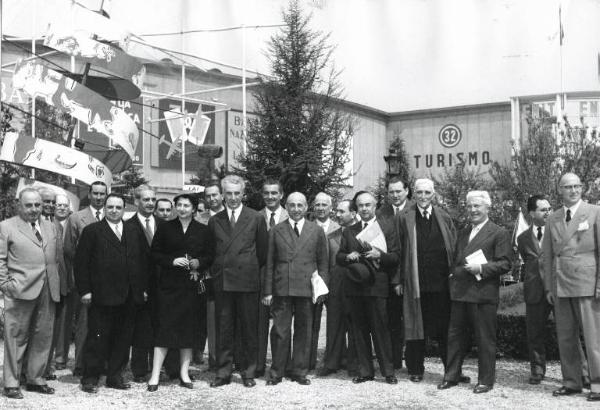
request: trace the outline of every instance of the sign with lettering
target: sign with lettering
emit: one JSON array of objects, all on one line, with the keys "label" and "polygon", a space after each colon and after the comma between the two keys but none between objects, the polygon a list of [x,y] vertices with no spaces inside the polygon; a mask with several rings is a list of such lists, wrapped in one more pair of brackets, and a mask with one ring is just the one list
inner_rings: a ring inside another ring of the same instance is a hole
[{"label": "sign with lettering", "polygon": [[[237,156],[244,152],[245,146],[245,139],[243,123],[243,115],[241,111],[234,110],[230,110],[227,114],[226,146],[226,165],[229,170],[231,170],[235,167],[239,167],[240,165],[237,159]],[[247,113],[246,117],[248,122],[259,119],[257,115]]]},{"label": "sign with lettering", "polygon": [[448,148],[452,148],[456,146],[460,143],[462,136],[461,130],[456,125],[452,124],[448,124],[443,127],[440,131],[438,137],[440,142],[444,147]]},{"label": "sign with lettering", "polygon": [[[567,99],[561,114],[566,117],[570,125],[575,127],[588,126],[592,128],[596,128],[600,127],[600,98],[585,98],[583,99]],[[556,99],[551,101],[540,101],[529,104],[523,104],[523,115],[535,118],[546,118],[555,117],[561,115]]]}]

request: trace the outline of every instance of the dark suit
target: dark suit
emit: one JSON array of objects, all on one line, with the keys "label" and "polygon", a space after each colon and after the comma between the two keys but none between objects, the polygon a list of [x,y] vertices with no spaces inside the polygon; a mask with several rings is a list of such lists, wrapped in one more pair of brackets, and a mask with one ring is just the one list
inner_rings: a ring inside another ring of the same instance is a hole
[{"label": "dark suit", "polygon": [[328,266],[326,236],[322,229],[315,223],[305,219],[299,238],[288,221],[278,224],[270,230],[266,272],[263,287],[264,296],[273,295],[271,313],[273,317],[273,327],[271,331],[272,364],[269,378],[277,380],[283,377],[288,359],[291,336],[292,316],[294,320],[294,328],[292,362],[291,374],[295,377],[305,377],[308,372],[310,351],[312,323],[312,298],[311,276],[316,271],[327,284],[328,278]]},{"label": "dark suit", "polygon": [[136,306],[145,303],[144,294],[148,290],[147,267],[147,260],[136,232],[131,224],[123,224],[122,238],[119,240],[105,218],[103,221],[86,226],[81,235],[75,257],[75,277],[77,288],[81,296],[91,293],[92,299],[88,313],[88,335],[84,344],[82,384],[96,384],[107,362],[107,381],[114,383],[122,382],[122,372],[129,360],[129,349],[131,345]]},{"label": "dark suit", "polygon": [[[499,295],[500,276],[510,271],[512,251],[508,232],[488,219],[471,241],[468,240],[472,227],[467,227],[459,232],[454,259],[454,266],[449,281],[452,304],[448,338],[448,350],[446,371],[444,381],[458,382],[461,372],[462,363],[468,344],[468,326],[473,328],[478,349],[478,384],[493,385],[495,380],[496,340],[496,313]],[[466,262],[465,257],[481,249],[488,263],[482,265],[481,280],[477,280],[465,267]]]},{"label": "dark suit", "polygon": [[259,213],[245,206],[242,206],[233,229],[230,223],[230,210],[226,209],[209,220],[208,226],[215,245],[215,259],[210,269],[215,293],[216,324],[217,334],[217,378],[230,379],[233,367],[235,325],[237,320],[241,327],[241,344],[243,351],[240,370],[243,378],[254,378],[258,359],[258,296],[260,288],[260,271],[265,264],[268,237],[264,219]]},{"label": "dark suit", "polygon": [[[374,282],[371,286],[360,285],[346,280],[345,292],[350,306],[352,334],[356,344],[358,362],[359,376],[364,377],[374,377],[374,370],[371,355],[371,337],[373,342],[382,375],[386,377],[394,375],[391,337],[388,326],[387,299],[390,292],[390,280],[395,273],[400,260],[400,250],[395,226],[384,221],[380,225],[385,237],[387,248],[387,253],[382,253],[379,262],[380,268],[374,272]],[[346,259],[347,255],[354,251],[361,252],[360,246],[354,237],[362,230],[362,224],[359,222],[344,230],[336,260],[339,265],[344,267],[350,264]]]}]

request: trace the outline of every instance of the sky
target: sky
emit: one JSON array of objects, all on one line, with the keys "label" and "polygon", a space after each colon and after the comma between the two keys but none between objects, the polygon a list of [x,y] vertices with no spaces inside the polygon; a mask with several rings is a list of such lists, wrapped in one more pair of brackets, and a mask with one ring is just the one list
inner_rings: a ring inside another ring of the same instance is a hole
[{"label": "sky", "polygon": [[[299,0],[303,9],[312,15],[310,25],[312,29],[329,34],[329,43],[336,46],[333,56],[336,68],[342,70],[341,79],[347,100],[389,112],[393,112],[505,101],[510,97],[580,91],[600,91],[598,54],[600,50],[600,0]],[[281,0],[103,0],[112,19],[138,35],[231,27],[245,25],[245,62],[248,69],[269,74],[269,66],[266,54],[268,39],[280,29],[273,27],[254,27],[282,24],[281,12],[288,2]],[[166,36],[142,36],[149,43],[238,67],[242,67],[242,30]],[[2,0],[2,34],[27,37],[43,35],[48,19],[61,12],[70,0]],[[561,72],[561,48],[559,44],[559,4],[561,8],[564,35]],[[92,9],[98,9],[102,0],[78,0]],[[158,59],[166,57],[163,53],[154,52],[143,54]],[[208,69],[216,64],[195,60],[196,64]]]}]

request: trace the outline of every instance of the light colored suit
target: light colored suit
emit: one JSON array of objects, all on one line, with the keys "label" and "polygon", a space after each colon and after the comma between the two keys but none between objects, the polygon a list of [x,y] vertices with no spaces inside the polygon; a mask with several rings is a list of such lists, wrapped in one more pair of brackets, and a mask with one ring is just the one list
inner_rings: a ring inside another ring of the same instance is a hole
[{"label": "light colored suit", "polygon": [[23,359],[27,362],[27,383],[39,385],[47,384],[43,378],[51,346],[56,302],[60,301],[60,282],[58,270],[59,261],[62,257],[59,241],[60,237],[55,225],[48,221],[39,220],[42,243],[38,240],[30,224],[17,215],[0,223],[0,289],[4,294],[5,300],[4,377],[5,387],[18,387]]},{"label": "light colored suit", "polygon": [[[64,248],[65,257],[72,276],[75,273],[73,269],[76,249],[82,232],[85,227],[97,221],[96,217],[89,206],[81,210],[70,215],[65,229]],[[80,296],[77,289],[73,289],[72,296],[75,304],[74,311],[76,315],[75,334],[75,371],[83,370],[82,355],[83,347],[87,334],[87,322],[88,306],[80,303]]]},{"label": "light colored suit", "polygon": [[563,207],[548,217],[542,245],[542,275],[545,290],[555,295],[555,312],[557,332],[564,386],[573,389],[582,389],[582,375],[581,356],[577,347],[581,328],[583,332],[588,360],[591,388],[591,392],[600,392],[600,268],[597,259],[600,249],[600,207],[586,203],[582,201],[569,223],[565,222],[565,211]]}]

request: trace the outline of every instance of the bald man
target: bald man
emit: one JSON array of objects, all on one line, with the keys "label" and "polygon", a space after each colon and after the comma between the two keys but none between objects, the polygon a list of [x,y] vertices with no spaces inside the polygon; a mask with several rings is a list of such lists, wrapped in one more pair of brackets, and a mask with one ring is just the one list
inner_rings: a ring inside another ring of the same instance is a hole
[{"label": "bald man", "polygon": [[[315,271],[327,284],[328,276],[327,241],[324,231],[314,222],[306,220],[307,202],[305,196],[297,191],[288,196],[286,204],[289,219],[271,228],[269,232],[269,241],[265,279],[263,285],[263,304],[271,306],[271,313],[273,317],[273,326],[271,332],[272,363],[267,385],[275,385],[281,382],[285,372],[290,348],[292,318],[294,322],[293,348],[291,372],[292,380],[302,385],[310,385],[310,380],[306,377],[308,372],[313,315],[311,277]],[[323,299],[321,296],[317,302],[321,304]]]}]

